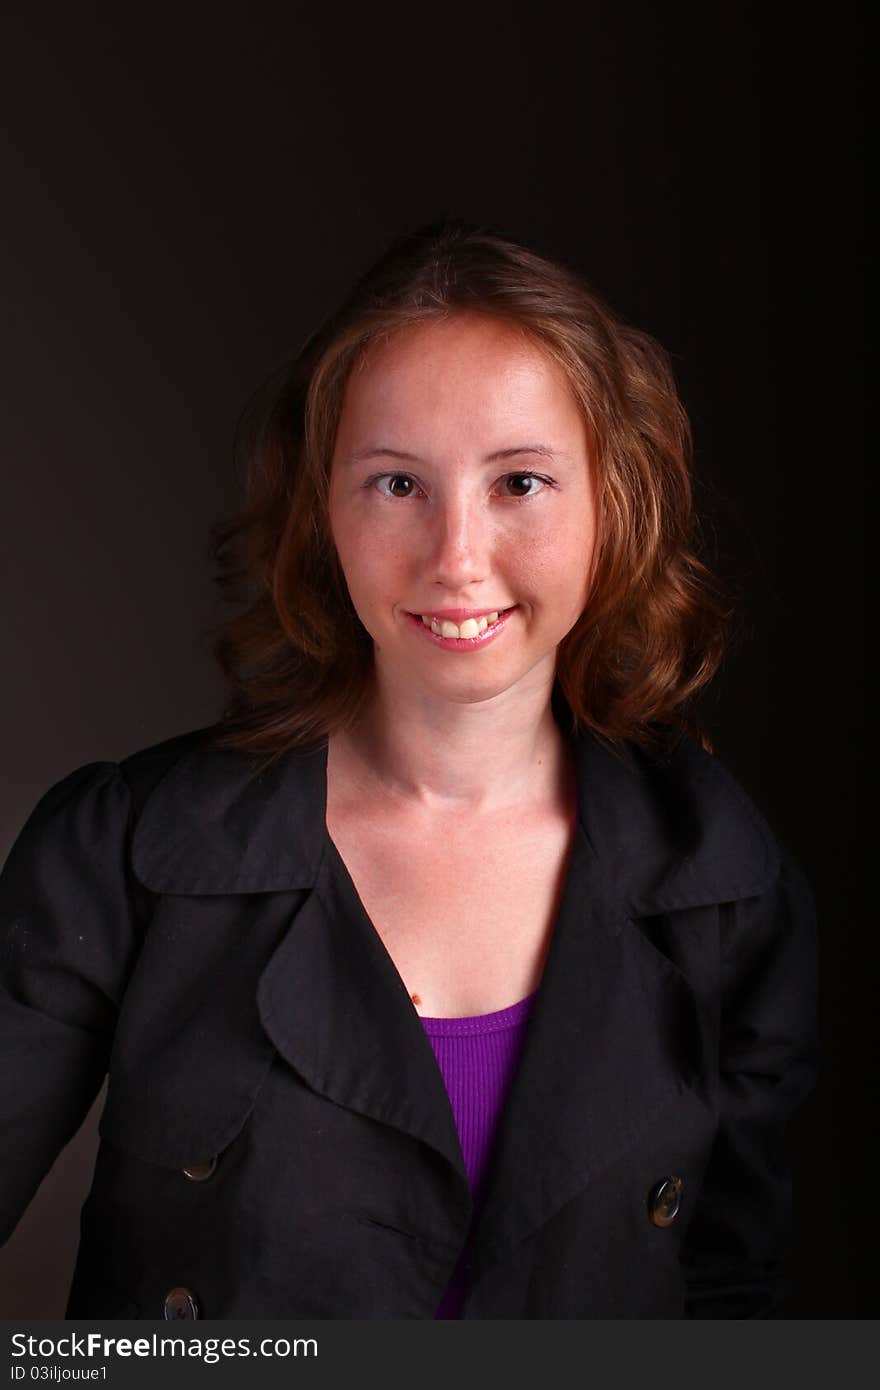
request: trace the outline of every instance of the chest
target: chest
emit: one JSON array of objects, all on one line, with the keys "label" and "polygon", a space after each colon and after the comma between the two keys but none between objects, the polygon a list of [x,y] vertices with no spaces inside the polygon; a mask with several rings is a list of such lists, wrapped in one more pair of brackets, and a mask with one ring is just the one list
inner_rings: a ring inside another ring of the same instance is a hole
[{"label": "chest", "polygon": [[563,810],[500,820],[492,825],[404,825],[394,816],[331,812],[328,806],[327,828],[365,909],[420,1015],[444,1017],[477,1015],[504,1009],[538,989],[561,899],[573,836],[572,817]]}]

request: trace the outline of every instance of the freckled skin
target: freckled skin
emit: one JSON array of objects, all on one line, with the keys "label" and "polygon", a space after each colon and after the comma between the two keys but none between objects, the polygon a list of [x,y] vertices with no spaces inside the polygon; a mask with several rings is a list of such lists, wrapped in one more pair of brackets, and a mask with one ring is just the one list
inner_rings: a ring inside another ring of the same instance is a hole
[{"label": "freckled skin", "polygon": [[[508,326],[476,314],[460,314],[444,322],[407,328],[371,351],[348,383],[332,461],[330,484],[330,526],[355,609],[374,640],[377,666],[396,686],[455,702],[482,701],[525,682],[552,685],[556,648],[586,606],[597,541],[595,475],[584,418],[561,369],[543,351]],[[447,651],[414,633],[406,614],[454,607],[503,608],[519,605],[500,637],[478,652]],[[351,463],[352,453],[379,445],[416,456],[412,461],[382,456]],[[531,452],[488,461],[491,453],[537,443],[550,447],[556,458]],[[535,473],[550,483],[521,483],[523,473]]]}]

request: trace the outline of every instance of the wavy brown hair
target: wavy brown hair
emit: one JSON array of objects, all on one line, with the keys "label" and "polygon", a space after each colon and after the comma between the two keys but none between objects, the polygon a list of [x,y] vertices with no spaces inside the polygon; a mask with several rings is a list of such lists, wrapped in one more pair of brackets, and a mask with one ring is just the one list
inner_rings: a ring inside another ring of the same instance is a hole
[{"label": "wavy brown hair", "polygon": [[354,723],[369,691],[373,643],[354,611],[330,534],[328,502],[330,464],[348,376],[371,346],[403,327],[470,311],[493,315],[523,331],[564,370],[594,443],[602,537],[588,605],[558,648],[554,705],[573,731],[586,725],[604,740],[654,746],[664,735],[691,732],[711,747],[692,705],[722,662],[731,598],[699,557],[699,524],[693,504],[690,430],[666,353],[652,338],[621,320],[575,270],[486,229],[446,220],[397,239],[356,285],[341,307],[308,338],[298,355],[260,390],[240,420],[235,449],[245,469],[245,505],[238,515],[211,528],[221,594],[240,608],[214,631],[213,651],[233,692],[211,745],[267,754],[269,760]]}]

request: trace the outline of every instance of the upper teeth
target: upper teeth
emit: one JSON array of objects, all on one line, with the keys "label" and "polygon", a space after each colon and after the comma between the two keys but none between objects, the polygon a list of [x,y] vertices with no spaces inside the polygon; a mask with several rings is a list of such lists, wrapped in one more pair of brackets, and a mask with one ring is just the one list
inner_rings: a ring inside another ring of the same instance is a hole
[{"label": "upper teeth", "polygon": [[430,627],[433,632],[447,638],[473,638],[499,619],[499,612],[495,611],[478,619],[469,618],[459,625],[445,619],[441,620],[424,615],[420,615],[424,625]]}]

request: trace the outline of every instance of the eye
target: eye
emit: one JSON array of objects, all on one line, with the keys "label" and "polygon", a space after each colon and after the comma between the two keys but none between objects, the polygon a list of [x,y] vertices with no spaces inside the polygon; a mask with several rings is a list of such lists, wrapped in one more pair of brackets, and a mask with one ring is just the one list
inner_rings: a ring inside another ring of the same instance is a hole
[{"label": "eye", "polygon": [[529,472],[520,472],[507,475],[503,480],[504,485],[513,484],[518,490],[522,484],[530,485],[536,483],[540,486],[534,487],[529,486],[529,491],[517,490],[508,494],[513,500],[522,501],[528,500],[542,490],[545,486],[549,484],[550,480]]},{"label": "eye", "polygon": [[369,485],[375,486],[382,496],[404,500],[414,495],[418,487],[414,479],[405,474],[384,474],[370,480]]},{"label": "eye", "polygon": [[[405,500],[415,497],[421,490],[419,484],[410,475],[401,473],[374,475],[364,486],[376,488],[380,495],[390,500]],[[505,476],[501,481],[502,486],[514,489],[506,493],[508,500],[523,501],[529,500],[547,486],[552,486],[552,480],[531,472],[517,472]]]}]

